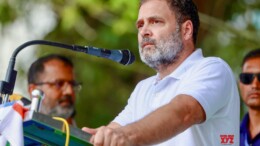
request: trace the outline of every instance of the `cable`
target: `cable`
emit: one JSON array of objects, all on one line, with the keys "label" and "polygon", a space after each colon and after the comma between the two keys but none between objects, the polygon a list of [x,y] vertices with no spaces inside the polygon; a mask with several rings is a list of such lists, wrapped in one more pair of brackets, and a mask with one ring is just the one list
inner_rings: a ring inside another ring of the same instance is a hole
[{"label": "cable", "polygon": [[70,131],[68,121],[67,123],[66,119],[59,117],[52,117],[53,119],[63,122],[63,124],[62,131],[65,132],[66,132],[66,139],[65,146],[69,146]]}]

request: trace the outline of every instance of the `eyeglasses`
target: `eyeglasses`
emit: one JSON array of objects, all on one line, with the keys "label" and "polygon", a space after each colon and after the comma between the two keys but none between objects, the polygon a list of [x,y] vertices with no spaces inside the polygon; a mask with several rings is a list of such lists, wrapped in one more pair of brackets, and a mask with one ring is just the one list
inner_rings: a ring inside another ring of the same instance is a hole
[{"label": "eyeglasses", "polygon": [[47,84],[51,86],[53,86],[57,89],[59,90],[66,89],[66,88],[68,84],[74,88],[72,89],[76,92],[80,91],[81,89],[81,83],[80,83],[76,81],[71,81],[61,80],[57,80],[53,82],[39,82],[34,84],[37,85],[42,85]]},{"label": "eyeglasses", "polygon": [[260,82],[260,73],[255,73],[257,74],[251,73],[240,73],[239,77],[241,82],[242,83],[246,85],[248,85],[252,83],[255,77],[257,77],[258,82]]}]

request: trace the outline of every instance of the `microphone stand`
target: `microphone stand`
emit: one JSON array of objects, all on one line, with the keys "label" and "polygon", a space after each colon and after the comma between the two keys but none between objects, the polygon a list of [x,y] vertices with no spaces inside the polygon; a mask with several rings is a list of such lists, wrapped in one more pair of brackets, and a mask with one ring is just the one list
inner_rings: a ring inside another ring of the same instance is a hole
[{"label": "microphone stand", "polygon": [[68,45],[60,43],[48,41],[42,40],[32,40],[34,41],[29,41],[21,45],[17,48],[16,48],[11,57],[9,63],[5,78],[5,81],[0,81],[0,97],[2,100],[2,104],[8,102],[9,98],[10,95],[13,94],[17,73],[16,69],[15,71],[14,69],[16,57],[19,52],[23,49],[29,46],[34,45],[46,45],[51,46],[73,50],[83,52],[87,49],[83,47],[75,45]]},{"label": "microphone stand", "polygon": [[[31,109],[25,113],[25,116],[23,124],[23,129],[25,140],[25,145],[43,144],[52,145],[63,145],[65,138],[63,131],[63,122],[57,121],[46,115],[39,113],[35,110]],[[29,41],[23,44],[16,48],[11,57],[9,63],[8,68],[6,74],[5,81],[0,81],[0,100],[2,97],[2,105],[9,101],[9,95],[13,94],[16,79],[17,71],[14,69],[16,57],[20,51],[28,46],[35,45],[45,45],[57,47],[77,51],[83,52],[87,49],[81,46],[61,44],[61,43],[47,41],[41,40],[32,40],[34,41]],[[70,132],[69,134],[71,138],[70,145],[75,146],[81,146],[90,145],[89,142],[91,135],[88,133],[84,132],[79,129],[69,125]]]}]

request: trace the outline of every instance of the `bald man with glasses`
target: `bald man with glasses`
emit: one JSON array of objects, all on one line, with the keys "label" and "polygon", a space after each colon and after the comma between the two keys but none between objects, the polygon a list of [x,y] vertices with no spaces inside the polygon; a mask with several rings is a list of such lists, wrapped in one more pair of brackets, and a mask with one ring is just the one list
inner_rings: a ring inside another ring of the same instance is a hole
[{"label": "bald man with glasses", "polygon": [[73,70],[73,63],[69,59],[65,57],[60,55],[52,54],[53,55],[48,55],[40,58],[33,63],[30,67],[28,74],[28,90],[30,94],[35,89],[42,90],[44,94],[44,98],[42,101],[41,107],[39,111],[44,114],[52,116],[56,116],[61,117],[67,119],[69,124],[75,125],[75,121],[72,119],[75,115],[75,108],[74,104],[76,99],[75,93],[79,91],[81,86],[80,83],[76,82]]},{"label": "bald man with glasses", "polygon": [[242,64],[242,73],[240,73],[239,78],[239,85],[242,98],[242,99],[247,107],[248,108],[248,112],[244,117],[241,123],[240,128],[240,146],[260,146],[260,49],[256,49],[249,52],[244,58]]}]

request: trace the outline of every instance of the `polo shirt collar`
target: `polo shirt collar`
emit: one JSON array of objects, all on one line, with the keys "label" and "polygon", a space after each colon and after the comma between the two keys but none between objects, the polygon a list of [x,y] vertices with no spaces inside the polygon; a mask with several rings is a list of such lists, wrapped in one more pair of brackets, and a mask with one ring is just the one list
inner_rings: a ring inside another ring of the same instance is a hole
[{"label": "polo shirt collar", "polygon": [[[182,62],[180,66],[176,68],[173,72],[164,78],[162,79],[165,80],[169,78],[173,78],[178,80],[182,78],[183,73],[187,71],[189,68],[193,66],[195,62],[204,58],[202,52],[203,51],[199,48],[197,49],[189,56],[183,61],[185,62]],[[155,82],[154,80],[153,84],[157,84],[160,80],[159,78],[159,74],[158,72],[155,78]]]},{"label": "polo shirt collar", "polygon": [[182,62],[180,66],[175,69],[169,76],[169,77],[174,78],[178,80],[182,78],[183,74],[184,73],[190,68],[199,60],[203,59],[204,58],[202,52],[203,51],[199,48],[200,49],[196,49],[190,56],[187,56],[189,57],[185,59],[184,62]]}]

